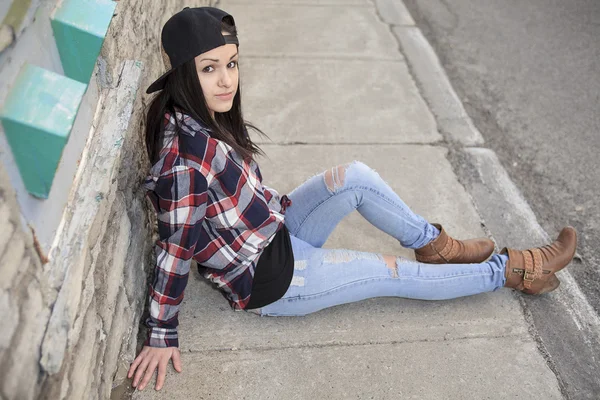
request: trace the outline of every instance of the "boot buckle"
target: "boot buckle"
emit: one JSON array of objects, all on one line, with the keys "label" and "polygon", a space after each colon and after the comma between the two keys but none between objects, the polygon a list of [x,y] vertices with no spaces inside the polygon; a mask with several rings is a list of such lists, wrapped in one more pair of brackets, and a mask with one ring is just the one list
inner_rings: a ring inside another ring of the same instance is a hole
[{"label": "boot buckle", "polygon": [[527,281],[532,282],[535,280],[535,275],[533,271],[527,271],[527,269],[524,273],[523,280]]}]

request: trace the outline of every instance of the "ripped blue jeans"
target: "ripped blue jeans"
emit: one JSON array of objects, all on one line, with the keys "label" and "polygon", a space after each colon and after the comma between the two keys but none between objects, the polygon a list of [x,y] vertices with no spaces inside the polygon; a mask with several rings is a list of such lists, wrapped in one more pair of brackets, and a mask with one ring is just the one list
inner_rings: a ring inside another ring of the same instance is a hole
[{"label": "ripped blue jeans", "polygon": [[286,209],[285,223],[290,232],[295,261],[293,278],[290,286],[282,298],[262,308],[250,311],[261,315],[278,316],[301,316],[329,307],[375,297],[391,296],[427,300],[443,300],[495,290],[505,284],[504,273],[507,255],[494,255],[489,261],[478,264],[423,264],[396,256],[391,261],[380,254],[341,249],[325,249],[321,247],[339,222],[355,209],[373,225],[397,239],[402,246],[414,249],[424,246],[437,237],[439,231],[420,216],[412,212],[376,171],[358,160],[347,165],[333,168],[327,177],[325,172],[314,176],[288,194],[293,204]]}]

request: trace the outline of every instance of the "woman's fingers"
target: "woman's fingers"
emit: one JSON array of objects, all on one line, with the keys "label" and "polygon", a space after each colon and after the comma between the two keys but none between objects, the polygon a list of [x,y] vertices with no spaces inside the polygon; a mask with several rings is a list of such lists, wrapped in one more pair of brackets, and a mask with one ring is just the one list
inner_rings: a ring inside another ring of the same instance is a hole
[{"label": "woman's fingers", "polygon": [[138,387],[139,384],[141,379],[144,375],[146,369],[148,365],[150,360],[149,361],[148,357],[144,357],[144,358],[140,364],[137,368],[133,382],[133,387]]},{"label": "woman's fingers", "polygon": [[153,376],[155,371],[158,364],[158,361],[154,360],[152,360],[149,364],[144,374],[144,377],[141,383],[141,384],[138,388],[138,390],[143,390],[146,386]]},{"label": "woman's fingers", "polygon": [[178,348],[174,348],[173,351],[172,355],[173,365],[175,369],[177,372],[181,372],[182,370],[182,366],[180,352]]},{"label": "woman's fingers", "polygon": [[132,377],[135,371],[138,366],[142,361],[144,358],[144,354],[145,353],[141,352],[140,353],[136,358],[129,368],[127,377],[130,378]]},{"label": "woman's fingers", "polygon": [[177,372],[181,372],[182,369],[179,349],[174,347],[169,355],[160,360],[158,366],[158,372],[156,384],[155,388],[157,391],[162,389],[166,378],[167,368],[170,359],[173,359],[173,364]]},{"label": "woman's fingers", "polygon": [[166,377],[167,367],[170,359],[172,359],[174,367],[178,372],[182,372],[182,367],[180,353],[179,349],[175,347],[165,348],[156,348],[145,346],[138,356],[131,365],[128,374],[128,379],[135,374],[132,386],[139,390],[143,390],[151,380],[158,366],[158,371],[155,389],[159,390],[163,387]]},{"label": "woman's fingers", "polygon": [[164,383],[166,376],[167,366],[169,361],[169,357],[165,359],[161,359],[158,364],[158,372],[155,389],[157,390],[161,389]]}]

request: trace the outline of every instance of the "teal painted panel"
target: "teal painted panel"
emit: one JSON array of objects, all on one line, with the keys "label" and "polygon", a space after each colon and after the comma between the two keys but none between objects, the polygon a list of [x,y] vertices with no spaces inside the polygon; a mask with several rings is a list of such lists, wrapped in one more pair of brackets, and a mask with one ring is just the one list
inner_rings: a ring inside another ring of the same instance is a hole
[{"label": "teal painted panel", "polygon": [[56,9],[54,15],[51,19],[51,23],[65,75],[80,82],[88,84],[116,6],[116,2],[109,0],[64,0]]},{"label": "teal painted panel", "polygon": [[87,86],[74,80],[26,63],[11,87],[3,108],[0,112],[0,120],[21,176],[28,192],[37,197],[47,198],[59,162]]}]

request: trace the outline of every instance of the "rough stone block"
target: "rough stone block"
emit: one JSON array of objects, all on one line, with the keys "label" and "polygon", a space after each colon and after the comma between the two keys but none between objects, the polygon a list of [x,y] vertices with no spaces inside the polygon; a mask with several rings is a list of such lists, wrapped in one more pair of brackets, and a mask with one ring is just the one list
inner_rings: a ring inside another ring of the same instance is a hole
[{"label": "rough stone block", "polygon": [[142,208],[141,203],[139,199],[134,199],[128,209],[132,216],[130,219],[131,227],[131,239],[127,254],[127,258],[125,262],[123,281],[123,285],[129,301],[132,305],[144,297],[139,293],[145,293],[146,287],[146,271],[150,268],[152,268],[146,260],[151,253],[151,248],[153,244],[151,233],[151,228],[147,226],[145,219],[145,212]]},{"label": "rough stone block", "polygon": [[91,222],[87,239],[90,247],[94,247],[98,245],[102,238],[105,233],[109,220],[110,205],[106,198],[104,193],[100,194],[100,193],[96,195],[97,203],[97,208],[92,222]]},{"label": "rough stone block", "polygon": [[49,374],[56,374],[60,369],[64,359],[69,335],[69,331],[73,328],[75,319],[80,306],[80,302],[82,297],[83,273],[87,264],[91,262],[89,252],[85,246],[80,243],[73,243],[72,255],[62,260],[68,265],[66,278],[55,302],[53,308],[52,313],[44,339],[40,364]]},{"label": "rough stone block", "polygon": [[68,352],[72,351],[74,346],[78,341],[83,327],[84,319],[85,318],[96,291],[96,283],[94,279],[94,272],[92,268],[90,268],[83,283],[79,305],[73,325],[68,334],[68,338],[66,350]]},{"label": "rough stone block", "polygon": [[[12,287],[17,276],[29,268],[29,265],[23,265],[23,259],[25,252],[25,242],[22,234],[18,233],[11,236],[9,244],[3,253],[0,253],[0,270],[2,274],[2,279],[0,279],[0,289],[7,289]],[[12,226],[9,222],[8,226]]]},{"label": "rough stone block", "polygon": [[100,398],[109,398],[113,380],[118,358],[122,345],[125,340],[126,332],[130,330],[131,326],[131,319],[133,311],[129,306],[125,292],[122,289],[119,293],[113,314],[114,316],[108,336],[108,340],[106,349],[104,353],[103,365],[112,367],[103,369],[100,384]]},{"label": "rough stone block", "polygon": [[110,0],[64,0],[59,3],[51,19],[51,23],[65,75],[87,85],[93,70],[117,3]]},{"label": "rough stone block", "polygon": [[[123,283],[123,271],[130,241],[131,225],[124,208],[125,204],[121,201],[115,203],[115,210],[117,215],[113,215],[113,223],[107,231],[114,239],[114,245],[104,250],[106,252],[110,252],[112,255],[110,262],[104,265],[98,265],[106,271],[105,294],[102,304],[101,313],[104,311],[108,315],[103,315],[103,319],[107,325],[111,321],[114,314],[118,293],[123,290],[122,281]],[[104,328],[108,331],[112,328],[109,325]]]},{"label": "rough stone block", "polygon": [[[10,220],[10,210],[8,204],[4,202],[2,198],[0,198],[0,221],[4,221],[2,228],[0,231],[0,257],[4,252],[6,247],[9,241],[12,237],[15,230],[13,225]],[[0,264],[0,269],[3,273],[3,264]]]},{"label": "rough stone block", "polygon": [[39,198],[47,198],[51,188],[55,173],[82,99],[86,86],[74,80],[26,63],[12,86],[0,115],[4,130],[22,179],[29,193]]},{"label": "rough stone block", "polygon": [[[130,393],[132,389],[128,378],[127,377],[127,373],[131,364],[137,355],[138,341],[138,329],[143,302],[141,305],[136,300],[136,306],[130,304],[129,308],[133,311],[124,334],[123,341],[121,345],[117,362],[117,367],[114,375],[113,388],[113,395],[117,395],[114,399],[129,398],[124,395],[126,393]],[[122,396],[118,393],[124,394]]]},{"label": "rough stone block", "polygon": [[38,363],[43,335],[49,318],[49,308],[43,301],[41,290],[37,281],[32,280],[26,289],[26,298],[21,300],[20,315],[21,321],[15,334],[16,340],[6,362],[10,366],[8,374],[0,378],[2,381],[0,385],[7,399],[34,399],[37,388],[32,382],[32,377],[37,377],[39,373],[39,367]]},{"label": "rough stone block", "polygon": [[130,238],[130,226],[122,196],[118,194],[110,207],[110,216],[105,218],[110,222],[106,225],[104,236],[97,243],[92,252],[95,256],[93,271],[96,283],[96,294],[99,314],[104,324],[104,331],[110,331],[114,315],[118,292],[122,289],[123,281],[123,270]]},{"label": "rough stone block", "polygon": [[89,390],[93,379],[92,374],[97,368],[96,360],[94,356],[99,345],[98,340],[98,331],[102,328],[98,319],[95,306],[95,301],[93,300],[86,314],[81,333],[77,346],[73,350],[72,364],[71,364],[69,380],[71,384],[71,392],[68,398],[77,399],[84,399],[91,398],[85,395]]},{"label": "rough stone block", "polygon": [[2,332],[0,335],[0,354],[10,347],[11,340],[14,332],[19,324],[19,315],[18,308],[14,301],[14,297],[8,291],[0,290],[0,314],[2,317]]}]

